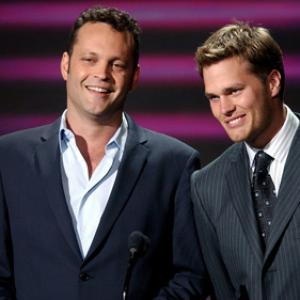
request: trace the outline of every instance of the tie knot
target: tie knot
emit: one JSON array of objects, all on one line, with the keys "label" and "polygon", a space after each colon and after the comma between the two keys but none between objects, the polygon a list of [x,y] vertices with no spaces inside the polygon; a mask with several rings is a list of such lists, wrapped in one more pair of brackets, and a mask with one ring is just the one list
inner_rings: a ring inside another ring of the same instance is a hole
[{"label": "tie knot", "polygon": [[268,168],[270,164],[273,159],[273,158],[263,151],[258,151],[255,156],[254,160],[255,170],[254,168],[254,173],[258,174],[259,173],[264,173],[268,172]]}]

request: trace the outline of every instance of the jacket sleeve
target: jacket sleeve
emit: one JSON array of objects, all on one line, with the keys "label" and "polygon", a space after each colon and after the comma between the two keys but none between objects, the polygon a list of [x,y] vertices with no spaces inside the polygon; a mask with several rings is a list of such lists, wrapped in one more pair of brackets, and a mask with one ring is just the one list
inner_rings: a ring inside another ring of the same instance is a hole
[{"label": "jacket sleeve", "polygon": [[9,225],[7,207],[5,201],[4,191],[2,178],[0,172],[0,300],[11,300],[15,299],[14,284],[13,282],[12,253],[11,241]]},{"label": "jacket sleeve", "polygon": [[154,300],[181,299],[189,300],[193,299],[198,300],[205,299],[210,293],[210,283],[202,257],[200,247],[198,241],[194,222],[191,198],[190,179],[192,172],[200,167],[199,157],[197,152],[195,151],[188,160],[182,173],[175,199],[174,221],[173,230],[173,268],[174,272],[172,277],[167,286],[161,289],[159,294]]}]

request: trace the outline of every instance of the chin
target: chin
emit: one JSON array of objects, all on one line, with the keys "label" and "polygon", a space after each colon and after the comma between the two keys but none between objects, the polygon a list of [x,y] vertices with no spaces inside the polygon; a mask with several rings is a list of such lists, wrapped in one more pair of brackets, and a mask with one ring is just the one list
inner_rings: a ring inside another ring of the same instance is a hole
[{"label": "chin", "polygon": [[230,129],[226,128],[229,130],[225,130],[228,136],[232,141],[236,143],[245,141],[245,140],[249,139],[249,135],[245,129],[244,127],[243,129],[241,128]]},{"label": "chin", "polygon": [[227,133],[229,138],[232,142],[237,143],[242,142],[246,140],[246,137],[245,136],[230,134]]}]

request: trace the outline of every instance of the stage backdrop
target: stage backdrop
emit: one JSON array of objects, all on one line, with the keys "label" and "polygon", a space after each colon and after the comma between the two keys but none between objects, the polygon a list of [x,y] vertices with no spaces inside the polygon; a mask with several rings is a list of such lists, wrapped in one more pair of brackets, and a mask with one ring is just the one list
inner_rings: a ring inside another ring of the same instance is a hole
[{"label": "stage backdrop", "polygon": [[299,39],[300,5],[299,1],[185,1],[56,1],[12,1],[0,2],[0,134],[4,134],[15,130],[48,123],[58,117],[65,108],[65,87],[60,75],[59,66],[60,58],[65,46],[72,23],[81,11],[91,5],[113,6],[127,11],[139,21],[143,30],[141,50],[141,80],[139,88],[130,94],[127,103],[127,110],[137,122],[146,127],[171,135],[189,143],[202,152],[203,164],[207,163],[220,154],[230,143],[221,127],[211,116],[208,103],[204,96],[202,83],[197,73],[194,58],[195,49],[207,38],[210,33],[226,23],[236,20],[246,21],[256,25],[262,25],[269,28],[283,49],[287,76],[286,102],[293,110],[300,111],[300,43]]}]

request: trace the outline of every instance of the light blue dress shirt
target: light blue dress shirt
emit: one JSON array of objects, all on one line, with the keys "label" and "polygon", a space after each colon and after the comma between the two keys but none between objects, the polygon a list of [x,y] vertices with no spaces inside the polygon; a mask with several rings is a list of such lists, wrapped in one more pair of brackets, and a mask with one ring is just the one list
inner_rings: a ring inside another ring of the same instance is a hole
[{"label": "light blue dress shirt", "polygon": [[77,238],[83,258],[86,256],[91,245],[102,216],[106,206],[115,181],[123,154],[125,146],[128,131],[128,127],[126,119],[123,113],[121,125],[107,144],[105,148],[105,154],[90,178],[89,177],[87,164],[77,146],[73,132],[68,129],[66,125],[66,111],[62,114],[59,139],[61,154],[62,183],[67,203],[72,219]]}]

